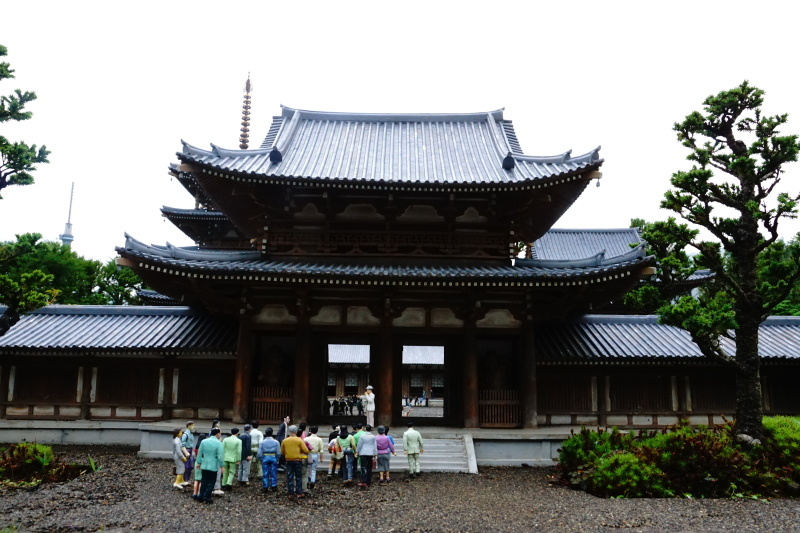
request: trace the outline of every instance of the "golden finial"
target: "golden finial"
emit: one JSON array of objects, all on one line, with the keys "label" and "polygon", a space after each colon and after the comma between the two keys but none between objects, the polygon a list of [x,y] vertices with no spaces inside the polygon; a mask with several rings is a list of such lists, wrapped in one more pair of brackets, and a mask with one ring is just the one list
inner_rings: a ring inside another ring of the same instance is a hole
[{"label": "golden finial", "polygon": [[251,90],[250,73],[248,73],[248,77],[245,86],[245,92],[243,104],[241,133],[239,141],[240,143],[239,147],[242,149],[247,149],[249,145],[249,138],[250,102],[251,98],[250,94]]}]

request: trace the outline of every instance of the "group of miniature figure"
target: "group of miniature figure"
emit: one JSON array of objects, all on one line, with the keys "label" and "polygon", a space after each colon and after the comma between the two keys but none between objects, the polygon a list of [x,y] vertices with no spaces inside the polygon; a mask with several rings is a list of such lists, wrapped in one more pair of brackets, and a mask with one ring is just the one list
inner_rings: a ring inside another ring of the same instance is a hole
[{"label": "group of miniature figure", "polygon": [[[290,500],[301,500],[312,494],[317,482],[318,471],[323,463],[326,448],[330,457],[327,470],[327,479],[339,478],[345,486],[357,485],[364,491],[372,485],[374,470],[378,473],[380,483],[392,482],[390,471],[390,456],[396,456],[395,443],[388,426],[374,427],[374,394],[371,387],[367,387],[364,404],[367,409],[367,424],[357,423],[351,433],[347,425],[334,425],[326,441],[318,436],[319,426],[302,423],[294,425],[287,415],[274,435],[271,426],[261,432],[257,421],[244,425],[242,431],[234,427],[224,439],[218,420],[214,420],[208,433],[198,433],[193,422],[187,422],[184,428],[176,428],[173,433],[173,454],[175,477],[173,488],[180,490],[192,487],[192,498],[201,503],[213,503],[213,496],[220,496],[234,489],[234,483],[242,487],[249,486],[251,474],[261,479],[261,491],[278,493],[278,473],[284,473],[287,493]],[[408,457],[408,472],[410,479],[420,475],[419,456],[423,451],[423,439],[410,421],[403,435],[403,453]]]}]

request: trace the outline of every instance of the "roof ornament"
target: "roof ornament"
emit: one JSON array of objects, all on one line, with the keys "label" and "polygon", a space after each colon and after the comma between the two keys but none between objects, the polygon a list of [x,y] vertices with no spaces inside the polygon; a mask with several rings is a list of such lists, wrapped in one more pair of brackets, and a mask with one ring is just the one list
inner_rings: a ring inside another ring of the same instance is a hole
[{"label": "roof ornament", "polygon": [[513,170],[515,167],[515,160],[513,157],[511,152],[508,152],[507,156],[503,159],[502,166],[503,169],[508,171],[509,170]]},{"label": "roof ornament", "polygon": [[269,160],[270,158],[271,163],[280,163],[282,160],[282,155],[277,146],[274,146],[272,150],[269,155]]},{"label": "roof ornament", "polygon": [[243,102],[241,135],[239,141],[240,142],[239,146],[242,150],[249,148],[249,132],[251,100],[250,94],[251,90],[250,73],[248,73],[248,77],[245,86],[245,93]]}]

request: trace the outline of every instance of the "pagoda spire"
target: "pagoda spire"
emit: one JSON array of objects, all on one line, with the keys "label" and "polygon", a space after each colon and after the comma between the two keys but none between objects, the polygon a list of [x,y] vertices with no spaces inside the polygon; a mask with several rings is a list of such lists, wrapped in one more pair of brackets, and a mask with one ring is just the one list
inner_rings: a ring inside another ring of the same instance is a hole
[{"label": "pagoda spire", "polygon": [[239,147],[244,150],[248,148],[249,144],[249,133],[251,98],[250,94],[251,90],[250,73],[248,73],[248,77],[245,86],[245,93],[243,102],[241,135],[239,141],[240,142]]}]

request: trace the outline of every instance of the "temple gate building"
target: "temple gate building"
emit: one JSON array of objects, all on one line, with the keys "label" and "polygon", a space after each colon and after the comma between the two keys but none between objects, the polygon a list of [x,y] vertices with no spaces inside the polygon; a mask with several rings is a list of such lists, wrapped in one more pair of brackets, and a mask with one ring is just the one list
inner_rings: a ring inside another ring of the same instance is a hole
[{"label": "temple gate building", "polygon": [[[665,425],[685,416],[697,423],[715,422],[734,411],[732,375],[702,357],[685,332],[657,324],[654,317],[602,316],[597,313],[654,271],[637,229],[552,230],[552,226],[594,180],[601,179],[599,149],[546,157],[525,155],[504,111],[457,114],[378,114],[315,112],[283,107],[258,149],[199,148],[185,143],[170,171],[192,196],[195,208],[163,207],[162,214],[196,242],[196,247],[145,244],[128,235],[117,262],[135,270],[158,294],[149,295],[153,303],[173,305],[136,308],[49,307],[30,314],[0,340],[0,417],[8,419],[119,419],[223,418],[275,422],[287,415],[319,423],[332,420],[328,398],[374,386],[377,400],[377,424],[400,425],[404,395],[433,390],[444,411],[436,425],[524,428],[563,424]],[[781,339],[784,332],[800,328],[798,319],[774,319],[763,326],[764,386],[767,412],[797,412],[800,402],[790,391],[799,374],[797,345]],[[358,358],[336,359],[337,346],[361,346]],[[433,363],[403,355],[431,349],[442,355]]]}]

